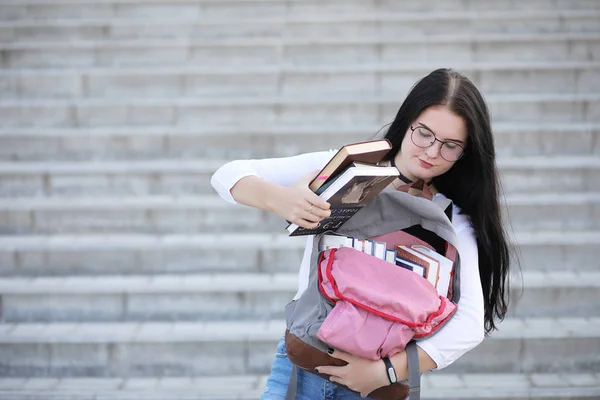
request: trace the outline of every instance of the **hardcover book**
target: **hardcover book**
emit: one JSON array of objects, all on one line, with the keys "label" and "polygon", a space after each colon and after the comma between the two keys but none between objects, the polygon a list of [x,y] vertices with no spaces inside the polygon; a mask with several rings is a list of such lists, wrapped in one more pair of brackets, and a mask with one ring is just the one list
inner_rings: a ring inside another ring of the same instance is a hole
[{"label": "hardcover book", "polygon": [[398,170],[394,167],[374,166],[355,166],[348,168],[338,176],[328,186],[319,196],[330,203],[331,209],[331,215],[327,218],[323,219],[316,228],[310,229],[302,228],[295,224],[290,224],[287,229],[291,236],[313,235],[328,231],[335,231],[391,183],[398,175]]},{"label": "hardcover book", "polygon": [[437,288],[440,295],[447,296],[450,284],[451,276],[453,268],[453,262],[449,259],[429,248],[424,246],[418,245],[412,245],[411,248],[425,255],[438,261],[439,263],[439,277],[436,288]]},{"label": "hardcover book", "polygon": [[386,139],[382,139],[345,145],[340,149],[309,184],[309,189],[316,193],[320,187],[345,169],[353,162],[360,162],[372,164],[377,164],[392,148],[391,143]]},{"label": "hardcover book", "polygon": [[425,266],[425,273],[424,277],[437,289],[438,287],[438,283],[440,266],[439,261],[421,252],[407,246],[400,245],[396,247],[397,255],[414,262]]}]

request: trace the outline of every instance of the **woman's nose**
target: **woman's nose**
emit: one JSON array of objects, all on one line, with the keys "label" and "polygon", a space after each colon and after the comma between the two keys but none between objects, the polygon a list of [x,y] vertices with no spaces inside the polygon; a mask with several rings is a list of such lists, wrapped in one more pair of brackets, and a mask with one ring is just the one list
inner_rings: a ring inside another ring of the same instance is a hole
[{"label": "woman's nose", "polygon": [[426,153],[428,157],[433,158],[435,158],[439,156],[441,149],[442,143],[438,143],[436,140],[431,146],[426,149]]}]

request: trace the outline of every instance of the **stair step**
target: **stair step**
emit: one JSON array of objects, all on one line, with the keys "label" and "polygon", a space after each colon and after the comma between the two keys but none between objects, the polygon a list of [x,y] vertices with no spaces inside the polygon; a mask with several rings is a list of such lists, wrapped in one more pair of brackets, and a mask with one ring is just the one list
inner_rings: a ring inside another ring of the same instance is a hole
[{"label": "stair step", "polygon": [[[190,210],[197,209],[199,205],[208,210],[225,210],[230,212],[232,208],[239,208],[225,201],[218,196],[214,195],[184,196],[163,196],[86,198],[18,198],[0,199],[0,210],[9,212],[22,211],[85,211],[100,210],[104,211],[119,210],[135,211],[140,210],[162,209],[167,210]],[[524,194],[513,194],[505,197],[506,203],[510,206],[581,206],[600,202],[600,192],[568,193],[563,194],[552,192],[546,193]],[[244,208],[247,212],[249,208]]]},{"label": "stair step", "polygon": [[[283,0],[229,1],[225,4],[204,0],[199,1],[181,0],[176,2],[160,1],[142,2],[133,0],[103,0],[91,3],[86,1],[61,0],[49,1],[33,1],[3,0],[0,16],[6,20],[30,18],[42,19],[57,18],[70,18],[74,19],[87,18],[154,18],[168,15],[174,18],[185,18],[207,20],[230,17],[235,18],[241,15],[254,18],[268,16],[275,18],[283,18],[296,14],[300,15],[339,12],[343,14],[374,11],[373,9],[391,12],[423,12],[431,10],[457,12],[465,9],[465,4],[459,2],[435,1],[426,5],[418,3],[386,1],[377,3],[360,1],[337,1],[324,3],[311,1],[289,3]],[[561,1],[545,0],[530,2],[492,1],[488,0],[469,3],[468,10],[506,10],[517,11],[515,19],[520,12],[531,10],[545,10],[598,9],[597,3],[592,0],[575,0]]]},{"label": "stair step", "polygon": [[175,26],[187,23],[191,23],[202,26],[258,24],[289,24],[375,22],[407,22],[416,21],[423,22],[462,21],[502,20],[506,23],[517,20],[524,20],[529,23],[537,19],[564,18],[581,18],[585,19],[600,17],[600,10],[589,7],[585,9],[566,9],[556,8],[548,10],[522,10],[518,13],[501,9],[444,11],[412,12],[384,12],[372,11],[360,13],[301,13],[295,12],[285,16],[278,15],[272,16],[259,15],[244,18],[239,15],[231,18],[222,18],[200,19],[195,16],[190,16],[173,19],[160,15],[153,18],[147,17],[143,19],[128,17],[94,18],[84,17],[76,19],[69,18],[0,20],[0,27],[93,27],[97,26],[108,27],[116,27],[164,25]]},{"label": "stair step", "polygon": [[[312,94],[321,96],[334,95],[366,96],[381,93],[386,94],[409,86],[438,67],[440,63],[434,64],[421,63],[404,65],[394,64],[351,65],[300,67],[293,65],[278,65],[262,67],[220,68],[199,66],[195,68],[175,66],[171,67],[110,68],[8,69],[0,71],[4,99],[45,97],[56,98],[107,98],[111,99],[144,95],[165,97],[173,99],[192,96],[235,97],[239,96],[278,95],[306,96]],[[600,67],[597,61],[576,62],[537,62],[471,63],[453,63],[453,68],[467,74],[482,92],[491,95],[506,93],[550,93],[559,91],[565,94],[592,93],[600,91],[599,77]]]},{"label": "stair step", "polygon": [[[231,249],[231,243],[235,243],[237,249],[250,249],[258,245],[265,249],[295,249],[304,248],[306,237],[289,237],[282,233],[249,234],[245,233],[225,233],[223,234],[203,234],[189,235],[183,234],[161,235],[130,234],[86,235],[50,235],[0,236],[0,251],[54,249],[101,249],[105,250],[122,249],[133,249],[137,248],[150,249],[158,245],[167,248],[195,246],[216,249]],[[600,231],[544,231],[540,232],[518,232],[513,240],[521,246],[526,245],[555,244],[574,245],[590,245],[600,243]]]},{"label": "stair step", "polygon": [[[181,378],[177,377],[149,378],[28,378],[0,378],[0,396],[16,400],[62,400],[69,396],[72,400],[95,399],[129,400],[133,398],[141,400],[216,400],[255,399],[260,397],[266,381],[267,375],[242,375],[204,378],[200,377]],[[432,372],[421,376],[422,393],[424,398],[458,400],[469,399],[524,400],[534,399],[545,400],[555,399],[568,400],[595,398],[600,392],[600,375],[594,373],[570,374],[456,374]]]},{"label": "stair step", "polygon": [[[308,96],[274,96],[222,98],[197,98],[193,97],[173,99],[156,97],[152,98],[146,97],[136,97],[112,99],[92,98],[51,99],[2,99],[0,103],[1,107],[42,107],[47,108],[72,106],[89,107],[106,107],[112,104],[120,107],[137,105],[144,106],[165,106],[170,104],[182,107],[186,106],[203,108],[220,107],[251,106],[277,106],[342,105],[355,104],[359,102],[365,104],[398,104],[398,97],[390,95],[360,97],[337,96],[324,97]],[[555,93],[519,93],[490,95],[485,98],[491,103],[519,103],[568,101],[572,102],[589,101],[600,101],[600,93],[571,94]]]},{"label": "stair step", "polygon": [[[88,276],[17,278],[0,278],[0,290],[3,308],[1,321],[5,323],[38,322],[159,321],[260,320],[283,318],[284,307],[293,297],[297,290],[297,274],[234,273],[230,274],[197,274],[145,276]],[[513,278],[509,316],[522,318],[537,317],[600,317],[597,305],[600,301],[600,273],[593,271],[561,271],[553,272],[526,270],[521,278],[516,271]]]},{"label": "stair step", "polygon": [[[22,234],[123,233],[147,233],[158,234],[211,232],[216,233],[239,232],[278,232],[282,227],[282,220],[278,216],[255,209],[231,205],[214,195],[173,197],[169,196],[121,197],[106,198],[16,198],[0,200],[0,234]],[[585,192],[581,193],[539,193],[528,195],[509,195],[506,199],[508,207],[505,211],[512,228],[519,230],[547,230],[576,229],[585,230],[600,229],[600,192]]]},{"label": "stair step", "polygon": [[[297,290],[297,274],[284,273],[222,274],[214,273],[210,274],[199,274],[142,276],[82,276],[60,277],[0,277],[0,291],[3,295],[20,294],[118,294],[122,293],[133,294],[203,293],[276,292],[288,292]],[[523,272],[523,281],[516,274],[513,278],[513,287],[522,287],[528,290],[540,288],[600,288],[600,271],[574,271],[552,272],[532,270]]]},{"label": "stair step", "polygon": [[[303,253],[305,238],[290,238],[281,233],[253,234],[184,234],[162,235],[125,234],[75,235],[36,235],[0,237],[0,275],[28,276],[37,275],[99,275],[130,274],[227,272],[246,273],[265,272],[269,273],[296,272]],[[538,232],[519,232],[516,238],[523,265],[533,265],[537,269],[556,270],[592,270],[596,268],[600,252],[600,231],[542,231]],[[231,251],[231,243],[235,243],[235,251]]]},{"label": "stair step", "polygon": [[598,31],[599,10],[589,9],[585,10],[526,11],[518,13],[502,11],[440,13],[380,13],[313,15],[292,15],[285,17],[273,17],[214,19],[208,20],[185,18],[149,18],[144,20],[135,18],[93,19],[57,19],[49,20],[29,19],[0,21],[0,41],[9,42],[28,40],[52,41],[76,38],[86,40],[114,40],[148,38],[237,38],[277,38],[283,36],[317,36],[326,37],[332,35],[344,36],[360,34],[370,35],[379,34],[393,36],[410,34],[471,33],[499,33],[512,32],[529,33]]},{"label": "stair step", "polygon": [[[196,124],[203,126],[238,126],[248,124],[295,124],[300,121],[309,125],[315,125],[326,121],[331,124],[347,124],[375,125],[382,118],[387,121],[393,119],[399,105],[398,96],[385,96],[357,98],[348,97],[299,98],[283,97],[246,98],[227,99],[171,98],[70,99],[48,99],[2,100],[0,104],[0,113],[3,117],[5,127],[44,127],[51,128],[135,125],[139,126],[158,125],[188,126]],[[553,93],[549,94],[506,94],[490,95],[487,100],[494,118],[529,123],[540,120],[564,123],[600,123],[600,93],[566,94]]]},{"label": "stair step", "polygon": [[[210,184],[210,177],[219,167],[225,164],[227,160],[208,159],[202,160],[159,159],[153,160],[63,162],[0,162],[0,197],[83,197],[96,196],[100,197],[132,195],[140,196],[155,195],[165,195],[174,196],[215,194]],[[593,156],[581,156],[547,157],[500,157],[497,162],[500,169],[504,188],[507,194],[546,192],[551,188],[555,192],[566,193],[596,191],[600,184],[600,158]],[[269,155],[272,157],[290,155],[281,153]],[[323,150],[322,146],[313,150]]]},{"label": "stair step", "polygon": [[[67,377],[88,377],[91,370],[98,376],[142,377],[147,376],[222,376],[226,374],[267,374],[270,368],[276,343],[284,331],[286,323],[282,320],[259,322],[187,322],[164,323],[153,322],[135,323],[0,324],[0,370],[5,377]],[[559,318],[555,319],[506,319],[500,326],[500,330],[494,333],[480,345],[453,364],[447,372],[478,373],[557,372],[568,373],[599,370],[600,366],[596,350],[600,344],[600,318]],[[199,353],[201,357],[189,357]]]},{"label": "stair step", "polygon": [[[379,62],[375,60],[368,64],[359,64],[343,65],[322,63],[317,65],[300,65],[289,63],[280,63],[262,66],[251,66],[247,65],[218,67],[210,66],[187,66],[183,65],[163,66],[152,65],[138,66],[80,67],[72,66],[64,68],[7,68],[0,71],[0,76],[4,77],[13,76],[27,76],[56,77],[71,74],[84,74],[89,77],[154,75],[158,76],[171,75],[218,75],[230,76],[248,74],[262,75],[269,74],[330,74],[369,73],[387,73],[428,72],[440,67],[439,64],[431,62],[418,62],[411,60],[404,62]],[[453,68],[461,71],[478,72],[507,72],[589,70],[598,68],[599,64],[598,60],[563,60],[544,61],[526,60],[506,60],[499,62],[492,62],[478,61],[453,63]]]},{"label": "stair step", "polygon": [[[179,159],[208,158],[236,159],[259,158],[297,154],[323,149],[337,148],[346,143],[362,141],[368,136],[379,131],[382,127],[374,124],[353,126],[308,126],[296,128],[250,124],[244,127],[217,127],[213,128],[157,127],[71,128],[53,129],[28,127],[0,128],[0,161],[86,161],[90,160],[125,161],[171,158]],[[493,124],[497,153],[500,157],[523,156],[580,156],[600,155],[600,124],[590,123],[573,123],[539,124],[503,122]]]},{"label": "stair step", "polygon": [[318,38],[320,45],[411,44],[428,44],[435,43],[442,44],[467,43],[504,43],[562,41],[595,41],[600,39],[600,32],[561,32],[521,33],[504,32],[500,33],[484,33],[480,34],[466,33],[441,34],[429,35],[419,34],[405,35],[397,37],[376,35],[355,35],[320,37],[308,37],[284,36],[273,38],[217,38],[203,39],[186,37],[182,39],[124,39],[107,42],[103,40],[72,40],[65,42],[60,40],[54,41],[21,41],[13,43],[7,42],[0,42],[0,49],[4,50],[59,49],[116,49],[178,47],[253,47],[276,46],[298,46],[315,45],[314,40]]},{"label": "stair step", "polygon": [[150,39],[101,41],[59,40],[53,42],[35,41],[8,43],[0,43],[0,49],[4,54],[2,68],[15,68],[118,66],[174,65],[233,66],[264,66],[279,63],[304,65],[327,64],[363,64],[377,60],[384,63],[404,61],[406,54],[411,54],[412,62],[442,62],[446,64],[459,61],[502,62],[514,59],[514,54],[521,54],[526,61],[587,61],[598,57],[600,32],[566,32],[560,33],[513,34],[509,33],[481,34],[457,34],[376,36],[308,37],[221,39]]}]

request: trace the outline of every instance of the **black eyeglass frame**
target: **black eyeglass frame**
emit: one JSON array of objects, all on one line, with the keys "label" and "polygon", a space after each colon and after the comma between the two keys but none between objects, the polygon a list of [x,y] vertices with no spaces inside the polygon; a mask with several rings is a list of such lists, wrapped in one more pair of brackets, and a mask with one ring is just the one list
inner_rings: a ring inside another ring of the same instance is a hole
[{"label": "black eyeglass frame", "polygon": [[[411,140],[416,147],[423,148],[428,148],[434,145],[436,141],[441,143],[440,150],[440,156],[445,160],[449,162],[455,162],[461,159],[465,152],[465,148],[459,144],[455,142],[451,141],[442,141],[438,139],[435,134],[430,130],[422,126],[413,127],[412,123],[410,127],[411,131]],[[417,128],[426,130],[432,134],[434,139],[428,146],[421,146],[416,143],[413,137],[414,132]],[[449,160],[445,158],[442,154],[442,149],[445,144],[450,143],[457,146],[462,149],[460,156],[454,160]]]}]

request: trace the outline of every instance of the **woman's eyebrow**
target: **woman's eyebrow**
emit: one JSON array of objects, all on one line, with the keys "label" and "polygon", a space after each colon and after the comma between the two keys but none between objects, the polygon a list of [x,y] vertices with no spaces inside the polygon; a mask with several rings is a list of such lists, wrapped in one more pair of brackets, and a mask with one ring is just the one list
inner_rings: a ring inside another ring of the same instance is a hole
[{"label": "woman's eyebrow", "polygon": [[[437,136],[433,130],[423,123],[421,122],[419,122],[417,123],[431,132],[436,136]],[[451,141],[456,142],[462,144],[464,144],[465,143],[461,140],[455,139],[446,139],[446,141]]]}]

